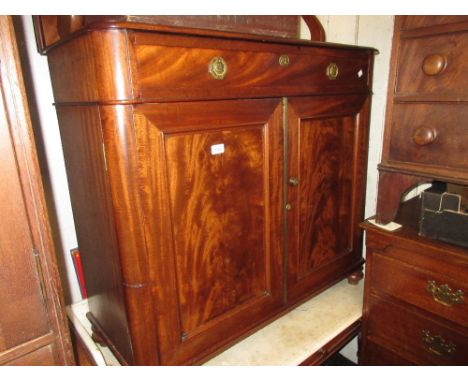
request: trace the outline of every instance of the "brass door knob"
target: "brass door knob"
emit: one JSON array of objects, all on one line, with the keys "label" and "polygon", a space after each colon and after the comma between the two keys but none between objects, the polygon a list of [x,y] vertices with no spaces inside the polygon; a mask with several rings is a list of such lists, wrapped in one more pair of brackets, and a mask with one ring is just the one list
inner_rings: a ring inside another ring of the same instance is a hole
[{"label": "brass door knob", "polygon": [[300,182],[299,179],[298,179],[294,177],[290,177],[288,181],[289,185],[294,186],[294,187],[299,185]]},{"label": "brass door knob", "polygon": [[285,206],[286,211],[290,211],[292,209],[292,205],[289,203],[288,202]]}]

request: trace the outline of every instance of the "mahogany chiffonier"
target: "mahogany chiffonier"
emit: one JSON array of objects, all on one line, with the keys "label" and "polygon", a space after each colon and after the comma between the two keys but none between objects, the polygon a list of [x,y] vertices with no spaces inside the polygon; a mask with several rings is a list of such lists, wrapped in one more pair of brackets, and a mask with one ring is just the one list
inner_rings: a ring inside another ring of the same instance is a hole
[{"label": "mahogany chiffonier", "polygon": [[417,184],[434,180],[468,186],[468,131],[466,125],[468,114],[468,80],[467,69],[468,17],[464,16],[396,16],[382,163],[378,166],[380,172],[376,221],[386,223],[395,219],[404,226],[390,233],[367,222],[363,226],[366,230],[366,275],[360,364],[368,365],[468,365],[468,311],[466,294],[468,290],[468,249],[419,236],[418,222],[421,211],[420,200],[416,199],[401,204],[402,195]]},{"label": "mahogany chiffonier", "polygon": [[74,362],[54,248],[34,138],[12,20],[10,16],[0,16],[0,217],[0,365],[19,366],[35,366],[72,365]]},{"label": "mahogany chiffonier", "polygon": [[74,32],[62,38],[55,18],[35,18],[40,42],[47,53],[61,132],[77,232],[89,297],[90,319],[122,363],[142,365],[179,365],[200,363],[300,303],[346,277],[359,277],[362,265],[362,233],[358,225],[363,218],[373,49],[278,37],[166,25],[158,18],[130,16],[110,20],[104,17],[67,24]]}]

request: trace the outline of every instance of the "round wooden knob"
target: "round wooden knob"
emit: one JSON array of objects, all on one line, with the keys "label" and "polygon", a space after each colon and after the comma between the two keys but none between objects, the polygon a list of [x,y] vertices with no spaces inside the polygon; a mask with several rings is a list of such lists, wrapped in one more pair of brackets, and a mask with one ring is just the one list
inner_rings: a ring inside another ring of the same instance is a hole
[{"label": "round wooden knob", "polygon": [[423,62],[422,67],[423,72],[428,76],[432,76],[437,75],[444,71],[447,65],[447,57],[442,54],[433,54],[426,57]]},{"label": "round wooden knob", "polygon": [[413,134],[413,140],[415,144],[422,146],[428,145],[434,142],[437,137],[437,131],[433,128],[423,127],[419,127],[421,128],[416,129]]}]

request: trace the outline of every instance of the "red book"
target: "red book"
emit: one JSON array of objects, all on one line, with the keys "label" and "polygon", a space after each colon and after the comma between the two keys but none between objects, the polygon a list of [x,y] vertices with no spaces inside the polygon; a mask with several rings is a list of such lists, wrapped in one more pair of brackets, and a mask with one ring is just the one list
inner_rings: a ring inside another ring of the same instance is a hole
[{"label": "red book", "polygon": [[77,276],[81,294],[82,298],[85,299],[87,298],[87,292],[84,277],[83,271],[82,267],[80,254],[78,248],[76,248],[71,250],[71,254],[73,261],[73,262]]}]

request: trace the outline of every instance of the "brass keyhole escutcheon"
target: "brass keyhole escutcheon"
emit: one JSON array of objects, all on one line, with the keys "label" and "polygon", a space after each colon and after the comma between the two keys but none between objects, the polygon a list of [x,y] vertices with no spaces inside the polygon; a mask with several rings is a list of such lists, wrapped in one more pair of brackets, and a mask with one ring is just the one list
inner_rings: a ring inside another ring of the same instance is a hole
[{"label": "brass keyhole escutcheon", "polygon": [[327,66],[326,73],[327,77],[331,80],[334,80],[338,77],[339,71],[338,65],[336,63],[332,62]]},{"label": "brass keyhole escutcheon", "polygon": [[208,70],[212,77],[217,80],[222,80],[226,77],[227,71],[227,64],[223,58],[221,57],[215,57],[210,61]]},{"label": "brass keyhole escutcheon", "polygon": [[290,62],[290,59],[288,55],[284,54],[279,57],[279,65],[283,67],[288,66]]}]

